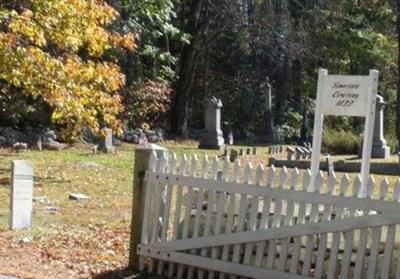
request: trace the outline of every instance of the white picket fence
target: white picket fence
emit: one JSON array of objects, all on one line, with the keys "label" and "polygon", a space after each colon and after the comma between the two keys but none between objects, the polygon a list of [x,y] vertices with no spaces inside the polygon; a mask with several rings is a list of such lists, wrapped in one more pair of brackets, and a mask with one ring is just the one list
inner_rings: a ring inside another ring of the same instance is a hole
[{"label": "white picket fence", "polygon": [[389,189],[389,182],[385,179],[377,186],[372,177],[368,182],[367,198],[358,197],[361,182],[358,175],[352,183],[346,174],[338,182],[336,177],[324,178],[322,172],[318,175],[314,193],[308,191],[311,176],[308,170],[301,175],[297,169],[290,172],[284,167],[278,172],[273,166],[266,170],[261,165],[254,169],[250,164],[242,168],[237,160],[233,165],[227,161],[219,162],[217,158],[200,160],[195,156],[190,160],[185,156],[179,159],[174,155],[167,157],[166,152],[160,159],[153,153],[149,169],[146,174],[146,190],[142,242],[136,249],[141,256],[140,269],[172,278],[370,278],[400,278],[400,254],[396,229],[400,221],[400,182]]}]

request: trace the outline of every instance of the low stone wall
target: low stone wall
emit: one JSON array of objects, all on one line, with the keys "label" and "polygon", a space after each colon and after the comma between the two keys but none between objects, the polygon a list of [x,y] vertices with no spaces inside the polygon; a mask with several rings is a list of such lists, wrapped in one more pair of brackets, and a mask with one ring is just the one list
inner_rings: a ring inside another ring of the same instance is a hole
[{"label": "low stone wall", "polygon": [[[370,173],[374,174],[387,175],[400,175],[400,164],[394,162],[390,163],[380,162],[372,162],[370,166]],[[305,169],[310,168],[311,162],[310,160],[284,160],[278,159],[271,157],[268,161],[268,166],[273,165],[276,167],[281,167],[285,166],[288,168],[292,168]],[[361,166],[361,162],[349,162],[342,160],[333,163],[335,172],[360,172]],[[320,170],[328,170],[327,162],[321,160],[320,165]]]}]

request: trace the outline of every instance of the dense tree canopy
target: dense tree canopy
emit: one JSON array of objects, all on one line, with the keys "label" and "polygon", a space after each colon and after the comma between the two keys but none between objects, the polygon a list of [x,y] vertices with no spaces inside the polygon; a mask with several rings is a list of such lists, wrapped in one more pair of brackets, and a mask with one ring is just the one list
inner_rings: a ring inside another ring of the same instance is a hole
[{"label": "dense tree canopy", "polygon": [[[220,0],[111,0],[105,1],[63,0],[57,1],[32,0],[28,1],[1,1],[0,54],[3,62],[0,66],[0,117],[2,122],[19,124],[23,120],[43,122],[43,115],[52,115],[50,121],[63,127],[68,139],[76,135],[82,125],[89,125],[95,132],[108,125],[118,130],[121,123],[132,128],[140,127],[147,128],[162,127],[169,128],[170,134],[185,137],[190,129],[203,129],[203,107],[205,98],[213,95],[223,100],[223,128],[243,137],[253,134],[263,135],[268,127],[269,119],[272,115],[277,140],[289,142],[309,140],[312,129],[313,101],[315,97],[318,68],[323,67],[336,74],[368,74],[369,69],[374,68],[380,71],[379,92],[387,102],[385,126],[387,137],[394,138],[396,129],[400,131],[397,91],[398,73],[398,35],[400,28],[398,1],[309,0],[240,0],[236,1]],[[357,137],[361,134],[363,121],[356,118],[335,117],[327,119],[327,125],[331,130],[350,131]],[[268,84],[272,85],[273,111],[266,111]]]},{"label": "dense tree canopy", "polygon": [[[350,0],[330,1],[313,0],[309,1],[293,0],[271,1],[266,0],[215,1],[184,1],[187,10],[196,8],[196,3],[200,2],[201,8],[198,12],[198,27],[191,37],[195,61],[188,65],[184,61],[186,53],[182,51],[181,73],[197,72],[191,77],[180,75],[178,85],[185,81],[187,85],[184,89],[178,86],[174,92],[177,99],[174,103],[178,111],[186,111],[187,124],[180,116],[179,128],[174,130],[183,135],[186,127],[202,127],[202,104],[205,96],[214,95],[223,99],[225,128],[244,135],[250,132],[260,135],[265,128],[267,81],[268,77],[272,85],[273,111],[275,130],[282,139],[288,141],[301,141],[308,140],[312,129],[313,99],[315,98],[318,68],[324,67],[334,74],[344,74],[367,75],[369,70],[373,68],[380,70],[380,81],[379,92],[388,103],[386,114],[385,128],[389,135],[394,135],[396,122],[397,40],[396,27],[396,6],[390,1],[354,1]],[[357,134],[362,131],[362,120],[351,118],[328,118],[328,127],[339,130],[349,130]],[[183,13],[182,28],[190,28],[193,13]],[[193,63],[198,63],[195,68]]]},{"label": "dense tree canopy", "polygon": [[65,139],[73,139],[78,133],[83,125],[88,125],[93,131],[98,133],[103,127],[109,126],[118,131],[120,124],[117,115],[122,109],[120,98],[117,92],[124,84],[124,76],[116,64],[99,59],[112,47],[121,46],[133,51],[135,46],[133,33],[128,33],[124,36],[117,33],[110,33],[106,28],[117,15],[114,9],[101,1],[71,0],[31,0],[18,3],[11,1],[1,6],[0,17],[1,28],[0,37],[0,77],[4,83],[11,87],[5,94],[19,94],[41,99],[50,106],[52,114],[52,121],[62,125]]}]

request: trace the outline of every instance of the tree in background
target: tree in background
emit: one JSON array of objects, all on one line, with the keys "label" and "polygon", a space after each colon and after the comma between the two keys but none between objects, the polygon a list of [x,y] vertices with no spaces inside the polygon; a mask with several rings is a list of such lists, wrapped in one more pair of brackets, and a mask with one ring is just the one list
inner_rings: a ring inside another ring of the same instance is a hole
[{"label": "tree in background", "polygon": [[103,61],[104,54],[113,47],[121,47],[132,51],[135,47],[134,36],[131,32],[124,35],[116,33],[110,33],[106,28],[114,19],[117,15],[116,11],[110,6],[101,1],[69,0],[31,0],[29,1],[2,1],[0,13],[0,61],[0,79],[9,88],[0,93],[25,96],[35,100],[41,100],[50,107],[52,121],[62,127],[63,137],[67,140],[73,140],[79,133],[83,125],[89,126],[94,133],[101,133],[103,127],[110,127],[118,131],[121,125],[117,117],[123,108],[117,91],[124,85],[125,78],[116,63]]},{"label": "tree in background", "polygon": [[166,127],[166,122],[171,96],[172,85],[175,80],[177,64],[176,45],[188,44],[188,36],[176,27],[176,14],[177,0],[115,0],[110,2],[121,15],[113,24],[114,30],[123,30],[132,32],[137,35],[137,50],[132,53],[113,53],[118,57],[119,63],[127,78],[125,87],[122,93],[122,100],[125,110],[120,116],[126,125],[133,128],[142,127],[148,128],[161,127]]},{"label": "tree in background", "polygon": [[[225,0],[205,1],[187,0],[185,8],[178,14],[181,22],[189,27],[198,26],[192,30],[191,40],[194,57],[189,63],[179,60],[179,71],[185,75],[179,75],[177,83],[185,85],[185,91],[176,86],[174,96],[182,101],[178,111],[180,122],[172,121],[173,127],[177,122],[183,128],[184,119],[188,120],[187,128],[203,129],[203,105],[204,97],[210,94],[222,99],[224,105],[223,119],[226,129],[232,129],[241,135],[262,133],[265,123],[266,96],[267,90],[266,82],[268,76],[272,84],[274,125],[286,142],[309,140],[312,128],[313,102],[316,90],[318,68],[325,67],[333,74],[360,74],[367,75],[370,68],[377,68],[380,72],[379,92],[387,102],[385,129],[391,134],[395,132],[396,114],[396,84],[397,68],[396,63],[397,51],[395,15],[396,7],[385,1],[357,1],[283,0],[279,1],[257,0],[247,0],[229,1]],[[327,118],[327,128],[342,130],[351,130],[356,134],[362,131],[362,122],[358,118]],[[188,13],[198,2],[202,4],[200,10],[195,13]],[[173,129],[177,135],[182,135],[182,129]],[[196,25],[188,24],[194,18]]]}]

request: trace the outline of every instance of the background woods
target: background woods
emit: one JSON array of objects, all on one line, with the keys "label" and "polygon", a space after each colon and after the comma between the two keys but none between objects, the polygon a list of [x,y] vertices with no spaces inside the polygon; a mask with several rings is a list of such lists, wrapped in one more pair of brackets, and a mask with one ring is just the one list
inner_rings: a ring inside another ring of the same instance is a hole
[{"label": "background woods", "polygon": [[[398,1],[361,1],[283,0],[279,1],[263,0],[212,1],[204,0],[140,0],[136,1],[112,0],[89,5],[84,1],[73,1],[75,9],[65,9],[66,1],[1,1],[1,19],[2,53],[6,62],[1,66],[0,125],[56,125],[65,129],[65,138],[72,139],[83,125],[87,125],[96,133],[106,126],[112,126],[117,130],[122,124],[131,128],[166,128],[171,136],[186,137],[199,135],[195,131],[203,128],[204,98],[215,95],[223,101],[223,130],[233,131],[236,138],[251,139],[257,134],[263,135],[267,129],[271,115],[274,121],[275,140],[279,142],[308,141],[310,137],[318,67],[327,68],[331,73],[346,74],[367,74],[370,67],[380,70],[379,92],[388,103],[385,113],[386,136],[393,145],[396,135],[397,103],[398,61]],[[327,118],[329,130],[325,137],[350,130],[346,137],[358,141],[363,123],[358,118]],[[267,110],[268,86],[272,85],[272,114]],[[62,63],[70,83],[55,74]],[[78,29],[86,31],[79,35],[72,32],[79,22],[86,22],[93,19],[95,23],[80,25]],[[99,87],[91,89],[84,83],[97,79]],[[35,79],[20,78],[30,73],[35,75]],[[59,42],[60,34],[68,34],[65,41]],[[55,15],[57,11],[62,15],[60,20]],[[72,102],[68,96],[73,96],[77,100]],[[71,110],[83,112],[74,115]],[[86,71],[85,80],[80,74]],[[79,11],[84,6],[86,13]],[[31,65],[23,68],[17,65]]]}]

